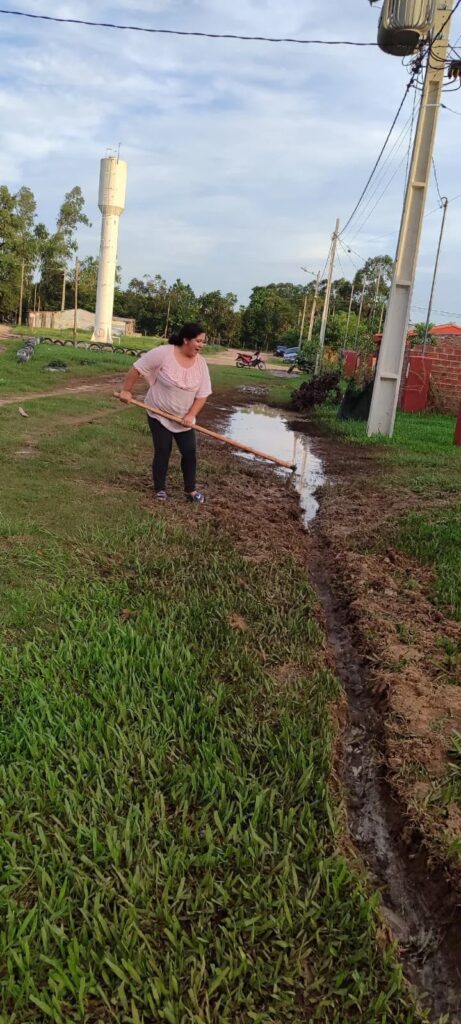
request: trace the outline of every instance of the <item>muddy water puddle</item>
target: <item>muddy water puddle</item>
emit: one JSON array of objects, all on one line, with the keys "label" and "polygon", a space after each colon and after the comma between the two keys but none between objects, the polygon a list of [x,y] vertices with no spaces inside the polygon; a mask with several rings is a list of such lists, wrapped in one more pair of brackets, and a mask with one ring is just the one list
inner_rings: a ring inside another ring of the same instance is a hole
[{"label": "muddy water puddle", "polygon": [[[293,474],[281,468],[274,466],[274,471],[285,477],[288,481],[292,479],[300,500],[304,523],[306,527],[314,520],[319,509],[319,503],[315,494],[327,483],[323,462],[312,450],[312,442],[300,423],[296,418],[265,405],[255,405],[230,408],[224,406],[214,409],[213,427],[222,431],[229,438],[273,455],[296,466],[296,470]],[[253,460],[254,456],[236,451],[238,457]]]}]

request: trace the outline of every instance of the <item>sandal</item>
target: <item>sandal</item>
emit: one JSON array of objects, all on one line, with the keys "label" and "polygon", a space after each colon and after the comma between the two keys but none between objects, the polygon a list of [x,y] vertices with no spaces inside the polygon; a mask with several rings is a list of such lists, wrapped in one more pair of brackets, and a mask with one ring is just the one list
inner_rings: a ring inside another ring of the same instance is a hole
[{"label": "sandal", "polygon": [[200,504],[204,504],[206,499],[204,495],[201,492],[197,491],[193,494],[187,494],[186,499],[187,501]]},{"label": "sandal", "polygon": [[160,492],[155,492],[155,499],[159,501],[164,502],[167,500],[167,495],[165,491],[158,491]]}]

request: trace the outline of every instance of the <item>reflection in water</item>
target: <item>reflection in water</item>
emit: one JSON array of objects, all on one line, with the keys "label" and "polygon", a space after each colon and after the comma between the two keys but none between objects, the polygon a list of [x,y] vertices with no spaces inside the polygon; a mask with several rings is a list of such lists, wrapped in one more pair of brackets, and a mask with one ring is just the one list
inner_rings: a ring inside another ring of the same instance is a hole
[{"label": "reflection in water", "polygon": [[[320,506],[314,495],[317,490],[325,484],[326,479],[322,461],[312,453],[310,438],[305,434],[291,430],[287,416],[262,404],[232,410],[226,418],[225,433],[233,439],[291,462],[297,466],[293,481],[300,498],[300,503],[304,513],[305,526],[314,519]],[[289,472],[275,466],[278,473],[288,477]],[[240,457],[250,459],[254,457],[240,452]]]}]

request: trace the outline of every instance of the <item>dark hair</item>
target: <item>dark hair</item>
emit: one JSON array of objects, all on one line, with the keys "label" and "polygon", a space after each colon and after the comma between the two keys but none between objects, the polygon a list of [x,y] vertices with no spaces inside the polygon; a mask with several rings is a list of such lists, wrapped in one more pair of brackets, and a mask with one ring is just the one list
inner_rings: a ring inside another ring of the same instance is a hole
[{"label": "dark hair", "polygon": [[188,322],[176,333],[171,336],[168,343],[179,347],[183,345],[185,341],[191,340],[195,338],[199,335],[205,333],[203,326],[197,322]]}]

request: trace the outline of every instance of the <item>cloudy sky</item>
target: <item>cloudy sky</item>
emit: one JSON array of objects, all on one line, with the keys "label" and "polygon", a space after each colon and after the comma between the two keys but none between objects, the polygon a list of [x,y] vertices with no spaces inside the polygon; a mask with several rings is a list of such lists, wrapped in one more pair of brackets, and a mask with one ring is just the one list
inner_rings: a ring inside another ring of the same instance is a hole
[{"label": "cloudy sky", "polygon": [[[80,256],[98,255],[100,217],[97,206],[99,159],[119,143],[130,170],[127,209],[122,220],[119,253],[125,283],[134,275],[162,273],[170,282],[179,276],[198,290],[235,291],[243,302],[254,285],[283,280],[303,281],[302,265],[314,271],[323,267],[337,215],[344,225],[366,180],[404,92],[409,74],[399,61],[374,48],[316,47],[170,37],[41,22],[0,15],[0,102],[2,121],[0,180],[14,190],[26,183],[36,193],[40,219],[52,226],[64,193],[77,183],[82,186],[93,227],[79,233]],[[20,9],[36,13],[189,30],[375,41],[378,11],[365,0],[169,0],[22,0]],[[344,236],[356,267],[368,256],[395,251],[402,200],[408,139],[395,134],[396,146],[372,202]],[[433,320],[442,322],[460,315],[461,197],[450,208]],[[458,158],[461,123],[457,115],[443,110],[435,155],[441,191],[451,199],[461,191]],[[413,320],[424,319],[440,220],[435,186],[432,182],[414,299]],[[337,275],[355,273],[351,257],[341,249]],[[447,94],[444,101],[461,115],[461,94]],[[453,22],[453,42],[461,35],[461,12]],[[402,130],[411,114],[411,97],[399,125]],[[372,209],[395,171],[395,175],[376,210]]]}]

